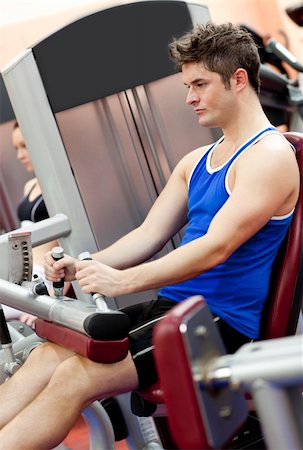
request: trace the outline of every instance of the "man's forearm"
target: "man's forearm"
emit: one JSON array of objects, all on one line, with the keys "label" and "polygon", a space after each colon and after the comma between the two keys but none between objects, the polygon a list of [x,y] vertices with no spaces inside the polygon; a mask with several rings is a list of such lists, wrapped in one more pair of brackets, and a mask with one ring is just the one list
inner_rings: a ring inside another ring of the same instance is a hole
[{"label": "man's forearm", "polygon": [[148,262],[125,270],[121,272],[121,277],[120,292],[116,292],[119,295],[157,288],[167,285],[178,283],[192,278],[202,273],[223,262],[225,256],[224,251],[212,241],[209,242],[205,235],[197,246],[197,241],[194,241],[177,249],[162,257],[154,261]]},{"label": "man's forearm", "polygon": [[162,248],[164,244],[159,241],[141,227],[139,227],[117,241],[108,247],[94,254],[93,258],[111,267],[118,269],[125,269],[139,264],[148,260]]}]

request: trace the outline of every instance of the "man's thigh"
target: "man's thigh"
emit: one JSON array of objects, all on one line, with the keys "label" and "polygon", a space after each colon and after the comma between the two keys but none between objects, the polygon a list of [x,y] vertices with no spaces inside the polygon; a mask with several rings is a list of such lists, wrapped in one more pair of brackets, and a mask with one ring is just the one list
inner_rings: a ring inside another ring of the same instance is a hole
[{"label": "man's thigh", "polygon": [[93,401],[122,393],[131,391],[136,389],[138,385],[138,378],[136,368],[129,353],[126,358],[119,362],[107,364],[94,362],[83,356],[76,354],[61,363],[56,370],[50,384],[54,383],[57,387],[60,383],[64,392],[67,396],[74,394],[86,404],[90,404]]}]

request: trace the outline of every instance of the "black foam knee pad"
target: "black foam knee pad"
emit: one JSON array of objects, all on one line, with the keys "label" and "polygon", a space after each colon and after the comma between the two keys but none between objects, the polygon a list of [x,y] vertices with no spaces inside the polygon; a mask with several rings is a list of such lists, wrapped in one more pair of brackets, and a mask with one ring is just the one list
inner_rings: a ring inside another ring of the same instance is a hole
[{"label": "black foam knee pad", "polygon": [[84,322],[84,328],[88,335],[95,340],[119,340],[123,339],[128,336],[130,329],[130,321],[127,315],[120,311],[112,310],[104,312],[95,313],[86,318]]}]

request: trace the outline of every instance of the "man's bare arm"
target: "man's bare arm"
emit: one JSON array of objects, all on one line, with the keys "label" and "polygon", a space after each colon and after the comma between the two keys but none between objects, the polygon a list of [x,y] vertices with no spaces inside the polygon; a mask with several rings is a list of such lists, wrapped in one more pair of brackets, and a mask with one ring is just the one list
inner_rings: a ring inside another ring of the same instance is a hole
[{"label": "man's bare arm", "polygon": [[[92,255],[94,260],[118,269],[122,269],[136,265],[147,260],[157,253],[167,242],[172,237],[185,225],[187,218],[187,175],[189,164],[189,159],[197,158],[196,153],[192,152],[193,156],[190,154],[184,157],[176,167],[171,176],[167,184],[155,202],[143,223],[137,228],[126,235],[110,246]],[[49,253],[45,257],[45,272],[47,277],[50,281],[54,281],[63,277],[67,280],[71,281],[75,279],[75,264],[77,260],[67,255],[55,264]]]},{"label": "man's bare arm", "polygon": [[[121,271],[98,264],[88,267],[83,263],[77,264],[77,278],[85,292],[96,290],[100,291],[107,295],[114,296],[154,288],[187,280],[223,262],[242,244],[258,231],[275,215],[290,212],[294,206],[297,198],[299,182],[297,165],[295,159],[287,143],[282,142],[282,137],[271,150],[265,143],[258,145],[239,162],[232,193],[229,199],[214,218],[206,235],[187,244],[156,260]],[[276,148],[277,144],[282,149]]]}]

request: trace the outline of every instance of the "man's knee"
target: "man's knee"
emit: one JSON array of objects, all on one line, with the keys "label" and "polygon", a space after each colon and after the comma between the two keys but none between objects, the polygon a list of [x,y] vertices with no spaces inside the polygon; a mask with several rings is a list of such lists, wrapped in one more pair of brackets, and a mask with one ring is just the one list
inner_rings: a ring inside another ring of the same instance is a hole
[{"label": "man's knee", "polygon": [[48,388],[55,391],[62,392],[65,397],[74,399],[82,404],[101,398],[108,396],[108,394],[125,392],[131,390],[136,387],[138,383],[136,370],[130,357],[126,358],[122,361],[111,364],[96,363],[79,355],[74,355],[61,363],[56,369],[49,383]]},{"label": "man's knee", "polygon": [[27,365],[36,366],[36,365],[40,366],[55,367],[67,358],[73,354],[71,351],[50,342],[46,342],[39,345],[33,350],[32,350],[27,359],[25,363]]},{"label": "man's knee", "polygon": [[74,355],[61,362],[56,368],[49,382],[48,387],[52,392],[56,392],[69,399],[72,398],[83,403],[90,396],[91,380],[89,376],[89,370],[83,368],[83,358],[78,355]]}]

